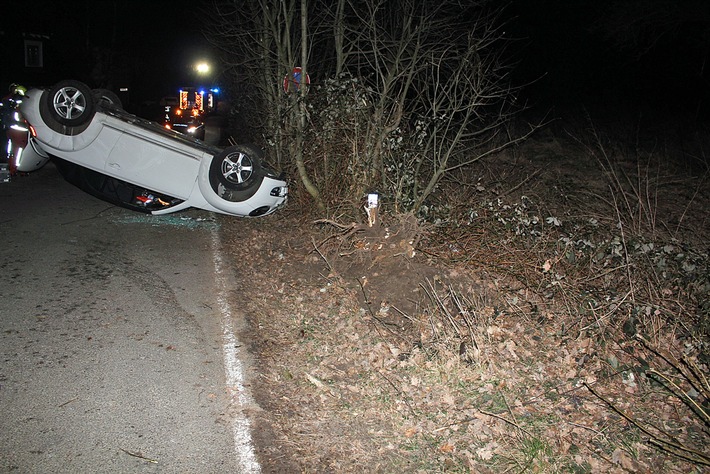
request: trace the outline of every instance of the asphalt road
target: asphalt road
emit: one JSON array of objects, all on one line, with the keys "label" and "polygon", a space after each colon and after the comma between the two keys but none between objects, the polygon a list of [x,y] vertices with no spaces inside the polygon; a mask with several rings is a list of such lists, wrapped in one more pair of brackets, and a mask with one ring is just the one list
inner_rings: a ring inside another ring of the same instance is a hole
[{"label": "asphalt road", "polygon": [[51,163],[41,170],[0,187],[0,472],[76,473],[83,472],[255,472],[259,469],[250,450],[249,421],[242,414],[250,409],[238,339],[239,317],[228,304],[228,291],[235,283],[219,247],[219,218],[200,210],[155,218],[114,207],[87,195],[63,181]]}]

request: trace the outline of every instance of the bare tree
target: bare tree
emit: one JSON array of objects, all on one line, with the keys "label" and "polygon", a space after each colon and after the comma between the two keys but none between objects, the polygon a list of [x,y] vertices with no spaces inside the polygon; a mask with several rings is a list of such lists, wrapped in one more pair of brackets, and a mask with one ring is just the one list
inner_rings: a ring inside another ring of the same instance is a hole
[{"label": "bare tree", "polygon": [[[216,22],[214,32],[209,36],[215,46],[222,50],[226,66],[236,80],[247,84],[246,88],[255,91],[257,99],[252,105],[251,117],[260,122],[260,128],[275,154],[277,166],[295,165],[304,187],[315,200],[319,208],[324,209],[317,187],[310,180],[303,158],[303,133],[306,112],[303,102],[307,89],[304,79],[299,85],[294,83],[293,68],[300,60],[305,78],[309,44],[308,29],[308,2],[304,0],[228,0],[216,2],[214,6]],[[281,78],[286,83],[285,92]]]},{"label": "bare tree", "polygon": [[710,37],[707,30],[710,25],[710,4],[704,0],[629,0],[621,2],[608,2],[599,6],[600,12],[599,18],[593,25],[592,30],[598,32],[618,50],[629,53],[633,58],[639,58],[647,54],[660,44],[676,42],[681,37],[685,43],[699,48],[698,62],[703,64],[710,49]]},{"label": "bare tree", "polygon": [[[216,10],[219,20],[213,42],[222,48],[234,67],[259,94],[264,133],[285,166],[295,165],[304,188],[322,210],[329,201],[345,199],[355,203],[371,188],[394,194],[403,206],[417,211],[447,174],[473,164],[478,159],[520,139],[501,135],[512,113],[511,102],[515,91],[508,86],[507,65],[503,56],[505,40],[495,11],[487,10],[485,0],[463,2],[444,0],[339,0],[332,2],[313,0],[221,0]],[[334,76],[317,78],[320,85],[309,92],[303,83],[296,93],[284,94],[277,78],[289,75],[298,57],[304,76],[309,69]]]},{"label": "bare tree", "polygon": [[[348,43],[360,46],[349,56],[348,67],[371,79],[368,83],[376,92],[367,126],[364,155],[369,169],[367,185],[391,190],[399,203],[408,202],[411,209],[417,211],[436,188],[441,179],[454,170],[471,165],[482,157],[525,138],[528,134],[511,138],[502,134],[515,110],[511,107],[515,91],[509,86],[508,73],[511,66],[504,61],[505,42],[498,11],[484,9],[485,2],[470,2],[465,6],[452,2],[370,0],[361,10],[355,11],[355,4],[362,6],[362,2],[350,2],[358,20],[346,34]],[[395,135],[402,139],[391,140]]]},{"label": "bare tree", "polygon": [[304,186],[307,191],[315,201],[318,207],[321,211],[325,211],[325,205],[321,197],[319,189],[313,183],[305,164],[304,157],[304,146],[303,142],[307,123],[307,119],[306,96],[309,86],[306,79],[308,75],[308,15],[307,0],[301,0],[300,18],[301,22],[301,74],[300,83],[298,89],[298,105],[296,121],[297,125],[295,140],[294,155],[299,175]]}]

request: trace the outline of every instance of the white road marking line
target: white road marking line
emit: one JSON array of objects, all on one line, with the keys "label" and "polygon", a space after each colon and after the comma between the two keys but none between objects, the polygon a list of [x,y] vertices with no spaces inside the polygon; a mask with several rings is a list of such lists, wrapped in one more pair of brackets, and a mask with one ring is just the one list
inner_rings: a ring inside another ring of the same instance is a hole
[{"label": "white road marking line", "polygon": [[227,279],[223,273],[224,263],[220,253],[221,245],[218,228],[211,230],[212,250],[217,288],[217,300],[221,317],[221,326],[223,334],[223,352],[227,387],[232,397],[232,402],[235,406],[234,415],[232,422],[233,433],[238,470],[241,473],[261,473],[261,468],[255,455],[251,432],[251,425],[250,421],[244,412],[245,408],[255,403],[244,385],[244,371],[239,352],[240,345],[234,333],[231,309],[227,297],[229,287]]}]

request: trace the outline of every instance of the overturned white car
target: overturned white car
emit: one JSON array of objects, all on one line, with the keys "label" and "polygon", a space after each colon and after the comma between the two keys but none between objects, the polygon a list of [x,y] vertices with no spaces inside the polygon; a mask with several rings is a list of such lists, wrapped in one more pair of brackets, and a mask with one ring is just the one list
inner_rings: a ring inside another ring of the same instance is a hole
[{"label": "overturned white car", "polygon": [[92,90],[80,82],[67,79],[48,89],[30,89],[19,108],[31,127],[30,142],[39,153],[51,156],[65,179],[93,195],[120,206],[154,214],[163,214],[194,207],[229,215],[254,217],[270,214],[286,203],[288,191],[287,183],[262,164],[262,151],[252,145],[237,145],[222,149],[167,129],[155,123],[123,111],[116,97],[108,91]]}]

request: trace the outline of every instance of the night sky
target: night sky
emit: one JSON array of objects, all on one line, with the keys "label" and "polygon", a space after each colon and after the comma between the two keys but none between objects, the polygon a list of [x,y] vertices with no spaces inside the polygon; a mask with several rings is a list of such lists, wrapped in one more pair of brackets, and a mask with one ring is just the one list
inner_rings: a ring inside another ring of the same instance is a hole
[{"label": "night sky", "polygon": [[627,107],[665,113],[694,115],[704,120],[710,120],[710,1],[702,0],[513,0],[509,10],[511,33],[520,37],[520,64],[515,74],[518,83],[534,82],[525,93],[535,100],[563,107],[603,105],[609,108]]},{"label": "night sky", "polygon": [[22,82],[34,85],[45,86],[62,79],[70,78],[85,81],[93,87],[103,87],[114,89],[130,84],[133,93],[132,100],[158,99],[165,95],[175,95],[179,86],[188,85],[196,79],[192,67],[198,60],[211,59],[209,47],[203,36],[201,28],[205,22],[204,16],[195,5],[201,2],[177,0],[168,2],[160,0],[129,1],[109,0],[37,0],[23,5],[13,24],[3,26],[3,38],[8,38],[6,44],[28,32],[45,36],[45,72],[25,78],[9,77],[11,73],[4,70],[3,81]]},{"label": "night sky", "polygon": [[[643,104],[680,113],[693,111],[699,117],[710,116],[710,83],[705,63],[710,57],[710,0],[513,0],[500,4],[506,6],[506,36],[515,40],[509,52],[520,63],[512,76],[518,84],[533,82],[522,95],[533,103],[566,106],[590,102]],[[209,19],[200,6],[208,2],[180,0],[167,1],[70,0],[62,1],[36,0],[23,4],[13,23],[4,22],[2,29],[3,47],[7,50],[13,39],[25,32],[51,35],[44,58],[51,73],[27,78],[13,76],[13,70],[3,70],[2,82],[23,81],[35,85],[47,85],[59,79],[72,78],[83,80],[95,87],[106,86],[114,88],[130,82],[135,101],[157,99],[196,79],[191,67],[199,60],[212,57],[201,30],[209,27]],[[621,32],[634,32],[637,22],[651,11],[650,27],[629,38],[605,37],[603,28],[622,25]],[[626,19],[615,5],[639,5],[637,13]],[[97,56],[110,50],[118,52],[111,61],[99,60],[97,69]]]}]

